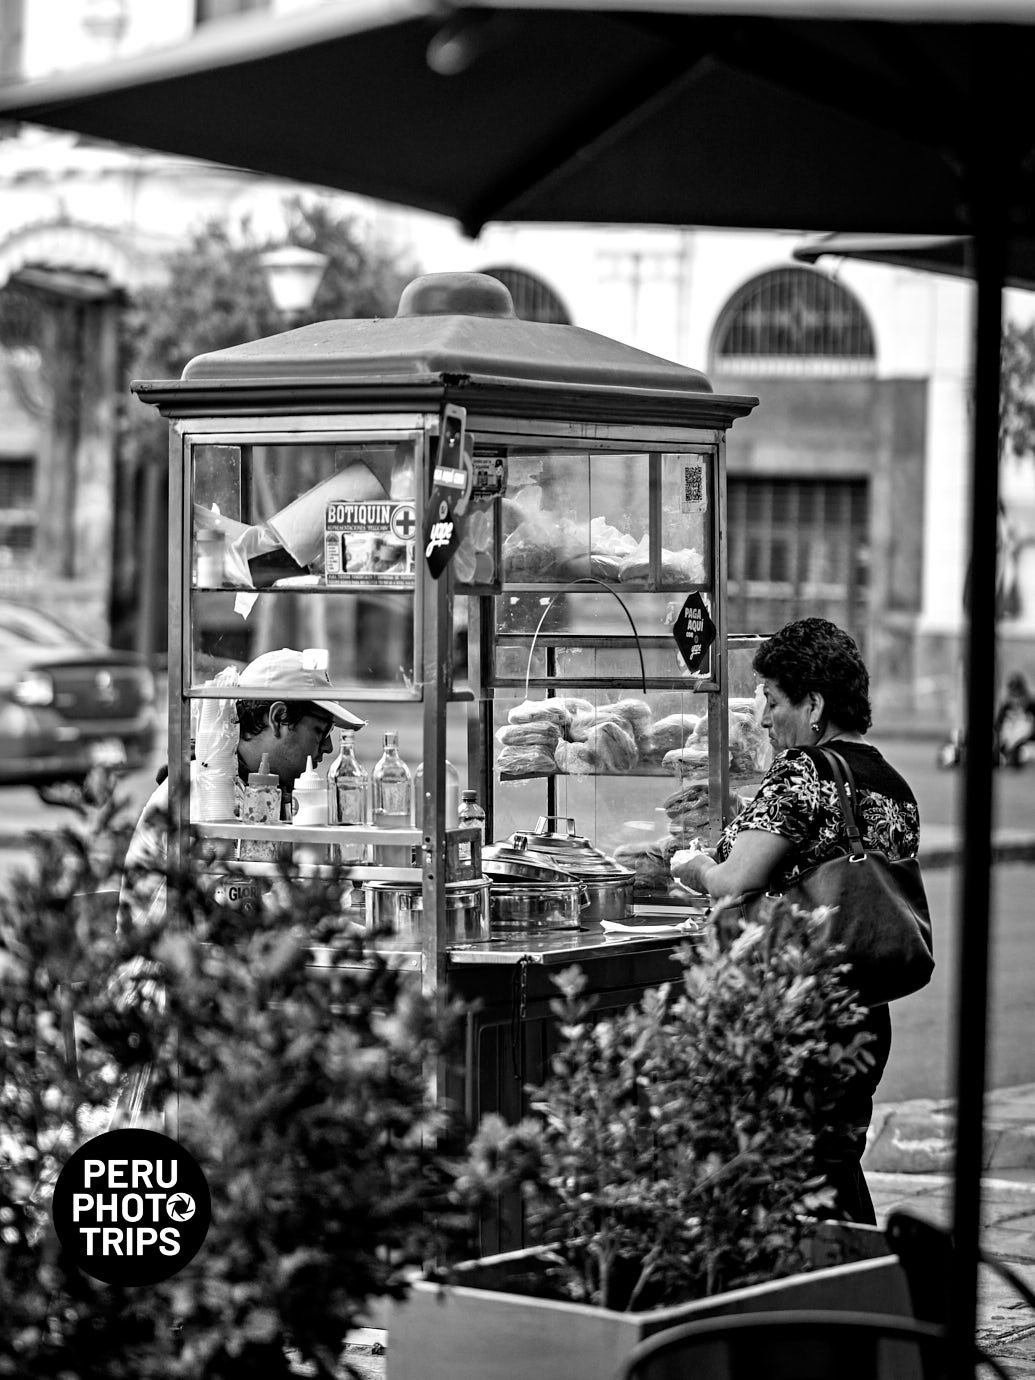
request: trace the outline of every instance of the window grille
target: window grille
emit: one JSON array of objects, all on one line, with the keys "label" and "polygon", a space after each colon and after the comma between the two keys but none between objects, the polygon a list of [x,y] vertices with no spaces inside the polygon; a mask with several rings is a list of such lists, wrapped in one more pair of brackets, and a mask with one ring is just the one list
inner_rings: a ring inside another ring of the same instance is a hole
[{"label": "window grille", "polygon": [[568,325],[572,324],[570,315],[560,298],[540,278],[521,270],[508,267],[490,267],[480,271],[502,282],[511,293],[516,314],[520,319],[544,323]]},{"label": "window grille", "polygon": [[786,479],[730,476],[727,489],[728,541],[728,625],[732,633],[772,633],[789,621],[804,617],[826,617],[851,633],[865,652],[869,549],[866,481],[858,480]]},{"label": "window grille", "polygon": [[859,301],[836,280],[821,272],[799,266],[776,269],[749,280],[730,298],[720,317],[713,334],[711,371],[744,375],[789,375],[851,376],[872,375],[875,371],[875,348],[872,327]]},{"label": "window grille", "polygon": [[13,458],[0,457],[0,573],[25,569],[31,565],[36,552],[37,520],[35,498],[35,460],[23,457]]}]

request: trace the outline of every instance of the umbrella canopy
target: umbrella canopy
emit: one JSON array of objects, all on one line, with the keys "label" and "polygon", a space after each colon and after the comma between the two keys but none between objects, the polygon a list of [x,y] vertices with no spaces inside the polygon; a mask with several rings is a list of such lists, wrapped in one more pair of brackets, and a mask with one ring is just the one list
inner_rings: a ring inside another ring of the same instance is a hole
[{"label": "umbrella canopy", "polygon": [[[1024,3],[951,4],[782,0],[636,3],[556,0],[548,6],[481,0],[455,8],[442,0],[347,0],[276,18],[264,16],[210,26],[177,48],[0,92],[0,114],[381,198],[455,217],[471,235],[489,220],[620,222],[959,234],[968,230],[968,171],[978,132],[995,127],[1003,156],[1012,159],[1011,211],[1020,226],[1035,221],[1032,174],[1023,157],[1035,144],[1035,110],[1026,93],[1035,55],[1035,26],[1017,27],[1004,42],[995,18],[1033,16]],[[902,23],[904,17],[938,12],[942,23]]]},{"label": "umbrella canopy", "polygon": [[[974,245],[971,237],[959,236],[831,233],[808,238],[792,250],[793,257],[801,262],[816,263],[825,256],[852,258],[969,279],[974,277]],[[1006,286],[1030,290],[1035,289],[1035,240],[1026,236],[1012,238],[1007,248]]]}]

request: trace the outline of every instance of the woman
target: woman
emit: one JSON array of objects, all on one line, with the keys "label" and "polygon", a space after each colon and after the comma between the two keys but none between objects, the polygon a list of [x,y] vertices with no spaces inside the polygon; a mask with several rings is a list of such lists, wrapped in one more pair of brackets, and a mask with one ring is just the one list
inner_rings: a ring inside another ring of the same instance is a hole
[{"label": "woman", "polygon": [[[776,754],[755,797],[724,830],[714,854],[674,855],[672,872],[684,885],[718,898],[771,887],[776,890],[797,873],[849,851],[846,827],[827,761],[807,750],[828,745],[845,759],[854,777],[858,795],[855,807],[865,847],[880,850],[892,858],[915,856],[919,843],[919,811],[910,786],[863,737],[871,722],[868,673],[853,638],[825,619],[809,618],[790,623],[762,645],[752,666],[762,678],[765,707],[762,721]],[[855,1221],[875,1223],[874,1209],[860,1166],[874,1096],[892,1045],[889,1009],[884,1005],[870,1008],[863,1028],[874,1036],[868,1047],[875,1063],[845,1086],[817,1148],[818,1165],[836,1190],[839,1213]]]}]

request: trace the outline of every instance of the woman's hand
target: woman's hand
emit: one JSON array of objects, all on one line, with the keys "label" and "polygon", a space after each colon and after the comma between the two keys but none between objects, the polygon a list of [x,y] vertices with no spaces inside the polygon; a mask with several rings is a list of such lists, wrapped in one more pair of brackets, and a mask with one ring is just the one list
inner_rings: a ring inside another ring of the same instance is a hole
[{"label": "woman's hand", "polygon": [[781,836],[760,831],[746,830],[737,835],[728,858],[720,863],[698,845],[673,853],[670,866],[673,876],[689,889],[708,894],[715,898],[740,894],[765,887],[774,869],[791,848],[790,842]]},{"label": "woman's hand", "polygon": [[699,847],[691,847],[686,849],[678,850],[673,854],[670,863],[671,874],[684,886],[693,891],[703,894],[709,894],[709,889],[705,879],[706,873],[717,865],[709,853]]}]

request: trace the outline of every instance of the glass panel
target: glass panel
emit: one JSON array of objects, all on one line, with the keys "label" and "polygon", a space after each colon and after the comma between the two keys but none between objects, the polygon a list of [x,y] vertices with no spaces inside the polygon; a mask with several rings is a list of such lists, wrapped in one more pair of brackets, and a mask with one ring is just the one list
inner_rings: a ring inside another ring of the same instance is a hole
[{"label": "glass panel", "polygon": [[277,588],[364,585],[412,587],[417,520],[415,474],[418,437],[347,442],[306,441],[248,445],[198,444],[193,447],[193,583],[198,587]]},{"label": "glass panel", "polygon": [[273,590],[245,595],[232,591],[196,593],[192,604],[191,685],[197,686],[231,663],[240,669],[261,653],[283,647],[329,649],[329,676],[337,693],[391,689],[414,689],[414,602],[411,594],[359,590],[348,599],[317,591],[298,592]]},{"label": "glass panel", "polygon": [[[540,641],[531,652],[528,645],[497,648],[495,678],[497,685],[515,681],[523,684],[527,676],[532,685],[540,684],[547,675],[564,680],[568,686],[588,680],[601,680],[608,683],[621,680],[640,690],[644,677],[647,681],[685,678],[674,643],[658,646],[652,642],[641,643],[643,666],[634,644],[604,648],[582,647],[547,648]],[[706,662],[704,672],[699,679],[707,679],[710,668]]]},{"label": "glass panel", "polygon": [[501,595],[495,600],[497,635],[504,638],[508,633],[534,634],[545,611],[540,637],[564,635],[565,640],[611,636],[633,636],[632,627],[640,637],[671,636],[670,629],[683,601],[663,593],[622,593],[619,598],[614,592],[596,591],[590,586],[584,591],[551,595],[518,592]]},{"label": "glass panel", "polygon": [[[687,898],[674,884],[668,865],[674,851],[696,838],[709,839],[711,795],[707,732],[708,695],[677,691],[652,691],[646,695],[584,689],[568,697],[525,701],[499,698],[494,702],[495,764],[499,785],[494,794],[494,833],[501,840],[515,831],[533,832],[539,816],[551,813],[574,821],[574,831],[636,873],[635,901]],[[675,754],[694,754],[700,770],[685,774]],[[545,716],[559,711],[559,724]]]},{"label": "glass panel", "polygon": [[[600,677],[609,675],[668,679],[687,675],[671,630],[686,596],[661,593],[609,592],[582,592],[539,595],[528,592],[508,592],[496,598],[496,677],[524,676],[531,657],[532,676],[554,674],[577,683],[580,676]],[[709,679],[714,673],[711,651],[695,674],[695,679]],[[555,643],[552,672],[548,671],[543,648]],[[507,637],[521,634],[525,639],[517,651]],[[621,639],[618,646],[599,647],[603,639]],[[635,644],[638,638],[643,657],[643,671]]]},{"label": "glass panel", "polygon": [[647,573],[648,485],[648,457],[643,454],[528,453],[511,450],[508,466],[508,485],[502,513],[502,557],[504,581],[515,583],[564,582],[588,576],[609,580],[642,579]]},{"label": "glass panel", "polygon": [[674,454],[661,456],[661,551],[658,582],[660,587],[686,589],[711,585],[709,552],[710,458],[703,455]]},{"label": "glass panel", "polygon": [[464,530],[463,537],[453,557],[452,563],[457,587],[462,589],[495,587],[498,582],[496,547],[496,529],[498,502],[491,498],[472,500],[463,517]]}]

